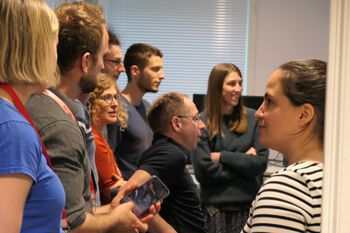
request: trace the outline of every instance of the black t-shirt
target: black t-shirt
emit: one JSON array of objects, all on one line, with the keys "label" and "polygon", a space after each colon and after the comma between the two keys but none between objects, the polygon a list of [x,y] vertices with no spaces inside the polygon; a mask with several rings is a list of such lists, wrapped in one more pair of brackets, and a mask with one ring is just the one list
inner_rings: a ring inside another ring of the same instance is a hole
[{"label": "black t-shirt", "polygon": [[178,233],[206,233],[207,231],[204,226],[203,216],[200,209],[200,203],[196,191],[196,187],[190,175],[185,167],[186,161],[189,151],[178,143],[170,138],[163,135],[154,135],[154,139],[150,148],[145,151],[141,157],[139,165],[139,169],[146,171],[151,175],[156,175],[161,179],[170,190],[170,194],[163,202],[160,214]]}]

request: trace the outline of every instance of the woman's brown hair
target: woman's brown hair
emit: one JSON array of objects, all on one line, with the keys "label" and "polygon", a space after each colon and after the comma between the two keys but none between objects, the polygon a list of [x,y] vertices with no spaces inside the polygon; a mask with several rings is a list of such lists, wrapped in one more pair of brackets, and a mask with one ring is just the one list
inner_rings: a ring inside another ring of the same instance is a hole
[{"label": "woman's brown hair", "polygon": [[[221,129],[222,113],[222,98],[223,84],[225,79],[230,73],[235,72],[242,78],[241,70],[233,64],[227,63],[222,63],[215,66],[212,70],[209,77],[207,93],[204,111],[207,117],[207,121],[210,139],[216,136],[222,135]],[[230,130],[236,133],[240,134],[244,133],[247,129],[247,114],[246,110],[243,105],[242,98],[241,96],[237,106],[235,106],[232,112],[229,116],[229,126]]]},{"label": "woman's brown hair", "polygon": [[316,113],[316,123],[314,126],[313,132],[318,138],[319,142],[323,145],[324,137],[324,124],[326,93],[327,62],[315,59],[305,59],[303,60],[298,60],[289,62],[282,65],[278,68],[283,71],[284,75],[281,81],[283,92],[294,106],[300,106],[307,103],[311,104],[314,108]]}]

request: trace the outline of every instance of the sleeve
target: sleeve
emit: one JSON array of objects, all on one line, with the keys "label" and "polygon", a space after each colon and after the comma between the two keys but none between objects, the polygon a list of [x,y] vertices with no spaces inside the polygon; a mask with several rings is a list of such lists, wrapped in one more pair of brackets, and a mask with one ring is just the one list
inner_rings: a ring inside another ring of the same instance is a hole
[{"label": "sleeve", "polygon": [[117,170],[116,164],[114,160],[114,156],[111,152],[111,150],[108,150],[108,145],[101,139],[99,135],[95,134],[94,135],[96,147],[95,154],[96,166],[98,171],[100,188],[101,188],[101,192],[103,192],[107,190],[112,186],[119,180],[122,178],[120,174]]},{"label": "sleeve", "polygon": [[305,228],[310,222],[313,215],[313,202],[305,181],[296,173],[289,171],[284,174],[271,177],[261,189],[252,205],[247,223],[244,228],[243,232],[269,232],[273,233],[286,232],[305,232]]},{"label": "sleeve", "polygon": [[65,207],[67,214],[70,227],[74,228],[80,225],[85,219],[85,212],[88,211],[87,206],[87,201],[90,194],[89,183],[89,179],[86,178],[86,174],[84,173],[90,170],[86,167],[87,155],[84,146],[83,140],[80,129],[78,127],[73,121],[58,121],[48,125],[40,130],[40,133],[43,139],[45,146],[54,168],[55,173],[57,174],[63,184],[66,195],[66,203]]},{"label": "sleeve", "polygon": [[[116,123],[112,124],[107,124],[107,131],[108,139],[108,143],[114,154],[116,154],[117,147],[119,146],[122,141],[122,133],[123,133],[120,129],[120,125],[118,121]],[[132,115],[128,106],[128,102],[123,96],[121,100],[123,111],[127,114],[128,118],[127,127],[128,127],[131,121],[131,117]]]},{"label": "sleeve", "polygon": [[43,156],[39,139],[31,125],[27,124],[23,122],[8,122],[0,125],[0,133],[1,137],[0,144],[0,174],[23,174],[29,176],[35,183],[39,166]]},{"label": "sleeve", "polygon": [[119,144],[120,144],[121,140],[121,136],[120,127],[117,121],[116,123],[112,124],[108,124],[107,127],[108,140],[108,144],[109,144],[114,154],[116,151],[116,149]]},{"label": "sleeve", "polygon": [[145,171],[151,175],[156,175],[164,182],[166,186],[170,187],[174,186],[177,182],[179,178],[183,173],[184,166],[185,162],[185,154],[179,149],[174,151],[172,147],[167,147],[159,147],[155,148],[151,151],[146,151],[142,156],[140,160],[140,165],[139,169]]},{"label": "sleeve", "polygon": [[196,149],[191,153],[191,159],[193,166],[196,178],[202,185],[213,185],[224,184],[228,182],[232,182],[232,179],[238,177],[237,173],[232,172],[220,163],[213,162],[210,156],[211,151],[210,148],[211,141],[209,137],[208,132],[205,128],[201,132],[201,137]]},{"label": "sleeve", "polygon": [[257,126],[257,122],[254,120],[250,120],[248,127],[252,127],[252,129],[248,129],[248,132],[251,131],[253,146],[256,150],[257,155],[249,155],[245,153],[240,152],[224,151],[226,150],[221,151],[220,161],[223,165],[245,177],[249,178],[253,178],[262,174],[266,170],[269,152],[269,149],[265,147],[259,143],[259,131]]}]

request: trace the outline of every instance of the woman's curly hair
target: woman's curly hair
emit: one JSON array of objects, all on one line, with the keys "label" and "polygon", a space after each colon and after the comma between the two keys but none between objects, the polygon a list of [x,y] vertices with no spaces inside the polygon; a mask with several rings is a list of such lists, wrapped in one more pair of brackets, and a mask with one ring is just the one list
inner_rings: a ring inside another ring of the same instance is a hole
[{"label": "woman's curly hair", "polygon": [[[92,121],[93,124],[98,122],[99,121],[98,116],[100,109],[96,102],[101,96],[104,91],[112,86],[114,86],[117,92],[117,95],[121,95],[118,85],[115,82],[112,77],[107,74],[103,73],[99,73],[97,80],[97,83],[95,89],[91,94],[90,100],[91,106],[91,111],[90,113]],[[127,122],[128,118],[126,113],[124,111],[122,106],[122,102],[120,98],[118,98],[117,103],[118,101],[117,114],[117,120],[119,124],[121,129],[125,129],[127,126]]]}]

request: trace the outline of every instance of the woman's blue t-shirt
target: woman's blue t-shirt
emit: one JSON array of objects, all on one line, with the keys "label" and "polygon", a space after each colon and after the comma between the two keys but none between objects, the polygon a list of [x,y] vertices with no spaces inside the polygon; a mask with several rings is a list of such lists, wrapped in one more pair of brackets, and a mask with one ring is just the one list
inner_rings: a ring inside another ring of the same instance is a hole
[{"label": "woman's blue t-shirt", "polygon": [[21,231],[23,233],[56,233],[63,232],[60,228],[60,221],[65,202],[65,196],[63,187],[58,177],[47,165],[46,160],[42,152],[40,141],[35,131],[25,118],[17,110],[12,104],[0,98],[0,175],[13,174],[23,174],[28,176],[34,181],[28,194],[24,209]]}]

